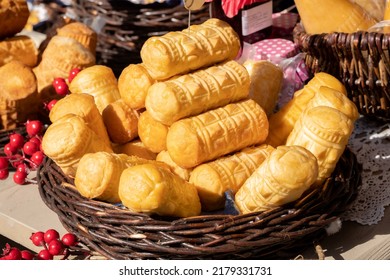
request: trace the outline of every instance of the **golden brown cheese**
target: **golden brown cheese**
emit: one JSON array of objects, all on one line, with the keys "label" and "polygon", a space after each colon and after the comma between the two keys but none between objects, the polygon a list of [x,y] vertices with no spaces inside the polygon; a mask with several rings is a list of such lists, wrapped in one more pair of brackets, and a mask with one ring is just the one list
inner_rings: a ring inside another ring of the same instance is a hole
[{"label": "golden brown cheese", "polygon": [[243,214],[247,213],[272,209],[296,200],[315,182],[318,174],[318,166],[316,157],[311,152],[304,148],[299,146],[280,146],[275,149],[246,181],[238,191],[235,197],[236,205]]},{"label": "golden brown cheese", "polygon": [[223,107],[208,111],[202,114],[180,120],[174,123],[169,129],[167,137],[167,149],[173,161],[183,168],[191,168],[202,163],[250,146],[264,142],[268,134],[268,120],[265,111],[254,101],[249,99],[244,101],[229,104]]},{"label": "golden brown cheese", "polygon": [[119,195],[122,203],[132,211],[137,212],[154,213],[162,216],[179,217],[187,217],[200,215],[201,206],[198,194],[195,186],[189,183],[177,175],[161,167],[154,164],[144,164],[126,168],[122,173],[119,184]]}]

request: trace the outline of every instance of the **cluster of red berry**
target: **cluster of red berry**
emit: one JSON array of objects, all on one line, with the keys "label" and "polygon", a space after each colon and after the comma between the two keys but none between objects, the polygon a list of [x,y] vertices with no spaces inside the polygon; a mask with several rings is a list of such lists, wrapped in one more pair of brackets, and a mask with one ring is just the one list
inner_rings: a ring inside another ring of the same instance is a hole
[{"label": "cluster of red berry", "polygon": [[[36,254],[35,254],[28,250],[21,250],[15,247],[11,247],[8,243],[3,250],[2,256],[0,256],[0,260],[53,260],[55,256],[62,256],[61,260],[62,259],[66,259],[74,253],[75,249],[80,250],[74,246],[77,246],[78,241],[75,235],[71,233],[66,233],[60,238],[59,232],[53,229],[49,229],[45,232],[40,231],[32,234],[30,238],[33,244],[39,247],[44,247]],[[82,254],[86,255],[87,253],[83,251]]]},{"label": "cluster of red berry", "polygon": [[54,89],[58,95],[63,96],[68,94],[69,93],[69,89],[68,85],[81,70],[80,68],[75,68],[70,71],[70,72],[67,79],[60,77],[55,78],[52,83]]},{"label": "cluster of red berry", "polygon": [[[80,68],[75,68],[70,71],[70,72],[67,79],[60,77],[55,78],[52,83],[52,85],[56,93],[61,96],[65,96],[65,95],[69,94],[69,87],[68,85],[81,70]],[[57,102],[59,100],[55,99],[54,99],[44,105],[49,112]]]},{"label": "cluster of red berry", "polygon": [[28,181],[27,176],[31,170],[36,170],[43,160],[44,156],[41,145],[42,135],[44,127],[41,121],[37,120],[30,120],[25,123],[25,125],[27,136],[22,135],[21,133],[16,132],[9,134],[9,142],[3,146],[3,152],[4,156],[0,156],[0,180],[5,180],[9,175],[9,168],[12,167],[16,169],[13,178],[14,182],[18,184],[23,184]]}]

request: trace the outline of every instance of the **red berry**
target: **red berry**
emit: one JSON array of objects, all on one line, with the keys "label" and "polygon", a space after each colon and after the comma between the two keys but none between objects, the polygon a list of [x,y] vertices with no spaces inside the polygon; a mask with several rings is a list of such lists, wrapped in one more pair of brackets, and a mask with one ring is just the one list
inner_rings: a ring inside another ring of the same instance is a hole
[{"label": "red berry", "polygon": [[29,170],[26,164],[24,163],[22,163],[18,165],[16,169],[18,170],[16,171],[22,172],[29,173]]},{"label": "red berry", "polygon": [[9,170],[7,169],[4,169],[0,170],[0,180],[4,180],[8,178],[9,174]]},{"label": "red berry", "polygon": [[57,94],[60,95],[66,95],[68,92],[68,85],[65,83],[60,83],[58,84],[54,87],[54,88]]},{"label": "red berry", "polygon": [[75,246],[77,243],[77,238],[74,234],[70,233],[67,233],[63,235],[62,239],[62,243],[66,246]]},{"label": "red berry", "polygon": [[4,157],[0,157],[0,170],[8,169],[9,164],[8,159]]},{"label": "red berry", "polygon": [[35,153],[31,155],[30,160],[37,166],[38,166],[43,162],[44,156],[43,152],[42,151],[39,151],[35,152]]},{"label": "red berry", "polygon": [[23,152],[26,154],[30,156],[39,150],[39,145],[36,144],[36,143],[29,141],[25,143],[23,147]]},{"label": "red berry", "polygon": [[44,239],[47,244],[49,244],[52,240],[59,239],[59,235],[58,231],[57,231],[53,229],[48,229],[44,234]]},{"label": "red berry", "polygon": [[46,107],[50,112],[54,106],[57,102],[57,101],[59,101],[54,99],[50,101],[46,106]]},{"label": "red berry", "polygon": [[25,172],[16,171],[13,176],[13,179],[16,184],[23,185],[25,182],[27,177],[27,173]]},{"label": "red berry", "polygon": [[52,254],[54,256],[59,255],[63,252],[64,248],[64,246],[62,242],[57,239],[55,239],[51,241],[48,246],[48,249],[51,255]]},{"label": "red berry", "polygon": [[68,77],[68,82],[71,83],[74,78],[81,70],[80,68],[75,68],[71,70]]},{"label": "red berry", "polygon": [[17,133],[14,133],[9,136],[10,140],[10,145],[16,149],[21,149],[24,143],[24,138],[21,134]]},{"label": "red berry", "polygon": [[28,141],[33,142],[38,145],[38,148],[41,144],[41,140],[37,137],[33,137]]},{"label": "red berry", "polygon": [[22,252],[21,250],[21,258],[24,260],[33,260],[34,258],[34,254],[27,250],[23,250]]},{"label": "red berry", "polygon": [[34,245],[39,246],[43,246],[44,238],[44,233],[42,231],[38,231],[38,232],[33,233],[30,238],[30,239]]},{"label": "red berry", "polygon": [[5,257],[6,260],[20,260],[21,258],[21,253],[19,249],[12,247],[14,248],[11,248],[7,255]]},{"label": "red berry", "polygon": [[17,149],[10,145],[12,144],[8,143],[4,145],[4,152],[7,156],[11,156],[15,154],[17,151]]},{"label": "red berry", "polygon": [[37,120],[33,120],[31,121],[27,121],[26,126],[26,130],[29,136],[32,137],[38,135],[42,130],[43,129],[43,125],[41,121]]},{"label": "red berry", "polygon": [[41,152],[42,148],[42,143],[41,139],[36,136],[33,137],[29,139],[31,140],[28,141],[33,142],[38,145],[38,150],[40,150]]},{"label": "red berry", "polygon": [[57,86],[57,85],[62,83],[66,83],[65,79],[60,77],[58,77],[54,79],[52,83],[53,87]]},{"label": "red berry", "polygon": [[54,255],[50,254],[49,250],[45,249],[41,250],[38,254],[37,258],[40,260],[52,260]]}]

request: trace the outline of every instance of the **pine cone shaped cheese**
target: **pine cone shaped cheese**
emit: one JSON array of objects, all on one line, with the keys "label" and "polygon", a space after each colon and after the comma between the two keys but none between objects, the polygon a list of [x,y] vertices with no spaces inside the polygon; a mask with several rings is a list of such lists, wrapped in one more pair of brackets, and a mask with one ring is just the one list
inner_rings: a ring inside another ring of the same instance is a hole
[{"label": "pine cone shaped cheese", "polygon": [[[33,70],[37,78],[38,86],[38,92],[40,93],[42,101],[45,102],[54,98],[57,99],[58,95],[56,94],[52,85],[54,79],[60,77],[67,77],[72,69],[77,68],[83,69],[95,64],[95,57],[91,52],[75,39],[61,36],[54,36],[49,42],[42,54],[42,58],[39,64]],[[82,94],[87,92],[78,92]]]}]

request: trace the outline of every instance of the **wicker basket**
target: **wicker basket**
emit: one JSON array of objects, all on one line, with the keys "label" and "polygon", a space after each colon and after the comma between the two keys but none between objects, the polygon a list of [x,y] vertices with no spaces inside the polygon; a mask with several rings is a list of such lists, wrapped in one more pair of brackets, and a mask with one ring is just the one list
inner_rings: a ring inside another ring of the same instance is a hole
[{"label": "wicker basket", "polygon": [[[114,0],[116,1],[104,0],[99,1],[93,0],[74,0],[72,5],[77,16],[77,20],[81,21],[91,26],[97,26],[103,22],[103,28],[98,32],[97,59],[97,63],[106,65],[112,68],[117,77],[125,67],[132,63],[141,63],[140,50],[144,42],[151,36],[162,35],[170,31],[175,31],[184,29],[188,27],[189,13],[177,0],[175,4],[156,3],[147,5],[135,4],[127,0]],[[191,24],[200,24],[209,18],[209,4],[205,4],[200,10],[191,12]]]},{"label": "wicker basket", "polygon": [[390,59],[389,55],[390,41],[390,34],[385,34],[373,32],[337,33],[330,33],[314,35],[307,34],[300,23],[295,28],[293,32],[294,41],[306,55],[305,59],[307,67],[312,74],[319,72],[326,72],[333,75],[341,80],[346,87],[350,98],[356,105],[362,115],[373,117],[386,121],[390,121]]},{"label": "wicker basket", "polygon": [[299,201],[271,211],[239,215],[219,214],[215,213],[195,217],[172,220],[130,212],[124,207],[82,197],[75,188],[73,180],[63,174],[57,165],[47,158],[37,173],[40,195],[47,206],[57,214],[64,227],[78,236],[82,243],[95,252],[109,259],[291,259],[309,247],[326,235],[326,228],[337,219],[355,198],[361,179],[361,167],[353,153],[346,149],[333,174],[321,187],[306,193]]}]

